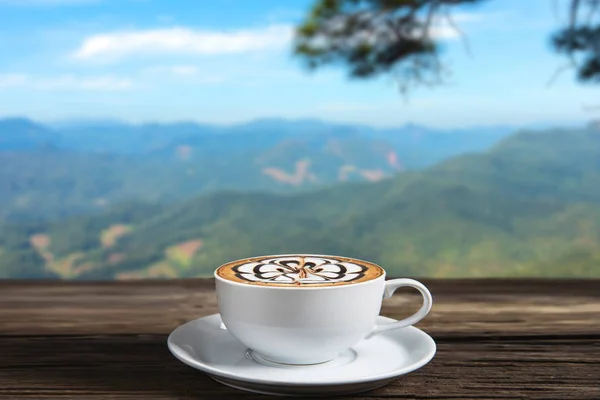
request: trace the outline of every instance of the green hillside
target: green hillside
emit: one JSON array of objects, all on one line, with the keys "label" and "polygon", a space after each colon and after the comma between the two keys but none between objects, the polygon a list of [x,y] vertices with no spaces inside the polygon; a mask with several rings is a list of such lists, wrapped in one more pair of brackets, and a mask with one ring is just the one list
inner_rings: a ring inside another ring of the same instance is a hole
[{"label": "green hillside", "polygon": [[226,157],[181,155],[181,159],[166,159],[156,156],[101,154],[52,149],[0,151],[0,217],[15,220],[29,220],[51,218],[104,210],[117,203],[131,200],[172,202],[220,190],[259,190],[283,193],[292,193],[333,183],[351,181],[378,181],[397,173],[401,168],[389,162],[387,156],[394,149],[384,143],[369,140],[346,139],[327,142],[322,148],[314,149],[301,141],[284,141],[273,147],[254,152],[239,152]]},{"label": "green hillside", "polygon": [[54,219],[68,216],[102,211],[124,201],[156,201],[172,203],[221,190],[253,190],[277,193],[294,193],[344,182],[376,182],[407,169],[417,169],[449,157],[469,151],[486,149],[508,134],[509,128],[484,127],[449,131],[439,131],[413,125],[384,130],[360,126],[335,124],[318,121],[259,120],[250,123],[221,127],[182,122],[167,124],[150,123],[133,125],[116,122],[59,125],[52,128],[22,118],[0,120],[0,218],[16,221]]},{"label": "green hillside", "polygon": [[348,255],[381,263],[393,275],[452,277],[477,276],[542,276],[583,277],[600,276],[600,132],[589,130],[575,131],[556,130],[541,132],[522,132],[504,140],[487,153],[456,157],[420,172],[408,172],[374,183],[348,183],[310,192],[282,195],[255,192],[223,191],[175,205],[125,204],[99,216],[73,218],[46,225],[0,225],[0,273],[8,277],[53,275],[57,277],[83,279],[130,279],[144,277],[185,277],[211,274],[215,267],[228,260],[255,255],[300,252]]}]

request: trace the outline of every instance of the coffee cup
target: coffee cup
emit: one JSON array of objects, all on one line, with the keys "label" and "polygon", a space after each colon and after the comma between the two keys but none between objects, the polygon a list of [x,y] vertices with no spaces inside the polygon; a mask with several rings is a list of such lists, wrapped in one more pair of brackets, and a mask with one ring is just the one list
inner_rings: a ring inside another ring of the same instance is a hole
[{"label": "coffee cup", "polygon": [[[374,263],[346,257],[304,254],[292,254],[255,257],[230,262],[215,269],[217,302],[221,318],[230,334],[256,354],[266,360],[277,363],[300,365],[323,363],[334,359],[342,352],[362,341],[389,330],[401,329],[414,324],[426,316],[431,309],[432,299],[430,292],[422,283],[412,279],[398,279],[386,280],[385,270]],[[396,322],[381,324],[376,323],[384,299],[391,297],[396,290],[402,287],[411,287],[417,289],[423,297],[423,305],[414,315]]]}]

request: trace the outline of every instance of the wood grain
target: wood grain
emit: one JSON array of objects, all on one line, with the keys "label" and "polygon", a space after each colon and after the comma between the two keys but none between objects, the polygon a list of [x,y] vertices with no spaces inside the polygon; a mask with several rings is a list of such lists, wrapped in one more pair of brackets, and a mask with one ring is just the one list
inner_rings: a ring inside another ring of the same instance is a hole
[{"label": "wood grain", "polygon": [[[201,373],[177,361],[166,349],[166,336],[180,323],[217,312],[213,280],[197,280],[85,283],[0,281],[0,399],[152,399],[273,398],[241,392],[218,384]],[[600,281],[512,280],[422,280],[434,295],[434,307],[430,315],[417,326],[432,335],[438,344],[438,353],[429,365],[384,387],[357,397],[367,399],[600,399]],[[407,315],[418,308],[419,297],[410,290],[385,301],[382,314],[397,318]]]}]

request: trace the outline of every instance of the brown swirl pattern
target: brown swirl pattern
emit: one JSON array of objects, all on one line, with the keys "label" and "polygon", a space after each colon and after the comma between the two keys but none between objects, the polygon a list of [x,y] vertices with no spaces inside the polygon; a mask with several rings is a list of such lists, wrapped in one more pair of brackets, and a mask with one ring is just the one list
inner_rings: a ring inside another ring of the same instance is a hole
[{"label": "brown swirl pattern", "polygon": [[374,265],[372,266],[351,259],[331,257],[307,256],[285,256],[281,257],[270,257],[249,259],[235,264],[225,265],[219,269],[218,274],[224,278],[242,282],[262,284],[291,285],[323,285],[345,283],[351,283],[371,279],[382,274],[381,268]]}]

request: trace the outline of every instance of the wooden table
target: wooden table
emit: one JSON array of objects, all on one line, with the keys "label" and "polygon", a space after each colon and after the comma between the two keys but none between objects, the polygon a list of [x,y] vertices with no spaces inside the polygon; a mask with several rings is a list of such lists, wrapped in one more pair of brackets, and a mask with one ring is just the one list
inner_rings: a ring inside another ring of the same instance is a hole
[{"label": "wooden table", "polygon": [[[94,283],[32,282],[0,281],[0,399],[213,399],[245,399],[272,398],[243,392],[220,385],[200,372],[177,361],[167,350],[166,339],[169,332],[183,322],[217,312],[213,280],[208,280],[159,281]],[[385,387],[357,396],[366,399],[600,399],[600,281],[484,280],[424,280],[434,296],[434,306],[429,316],[417,325],[436,340],[439,350],[431,363]],[[411,292],[385,300],[382,315],[400,318],[416,310],[420,298]]]}]

